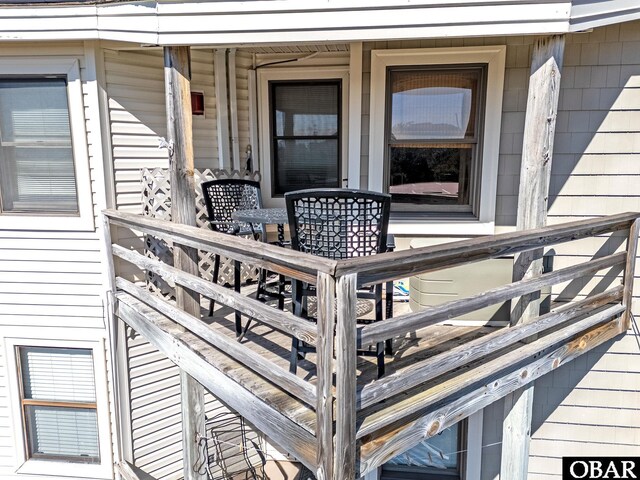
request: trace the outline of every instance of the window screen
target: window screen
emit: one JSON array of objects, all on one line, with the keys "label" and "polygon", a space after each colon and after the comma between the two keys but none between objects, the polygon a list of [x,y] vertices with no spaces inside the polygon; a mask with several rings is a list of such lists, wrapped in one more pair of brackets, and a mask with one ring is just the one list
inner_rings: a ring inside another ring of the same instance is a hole
[{"label": "window screen", "polygon": [[29,457],[91,463],[99,463],[99,450],[95,388],[92,352],[87,349],[75,349],[32,347],[19,347],[22,393],[22,401]]},{"label": "window screen", "polygon": [[2,211],[12,213],[78,213],[78,208],[75,173],[67,96],[66,78],[0,78],[0,194]]},{"label": "window screen", "polygon": [[472,212],[474,192],[478,189],[478,165],[479,125],[482,114],[483,82],[485,67],[479,67],[391,69],[388,74],[387,148],[388,178],[388,189],[396,206],[395,210],[411,210],[410,206],[421,206],[425,209],[464,212]]},{"label": "window screen", "polygon": [[273,173],[273,183],[272,190],[275,195],[282,195],[286,192],[308,188],[339,187],[340,155],[340,130],[341,126],[340,109],[340,81],[318,81],[316,82],[270,82],[270,96]]}]

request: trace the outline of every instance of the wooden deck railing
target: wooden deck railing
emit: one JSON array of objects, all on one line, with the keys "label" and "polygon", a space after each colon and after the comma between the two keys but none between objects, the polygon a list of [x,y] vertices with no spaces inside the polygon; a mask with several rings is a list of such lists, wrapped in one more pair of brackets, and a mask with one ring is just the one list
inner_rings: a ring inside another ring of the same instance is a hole
[{"label": "wooden deck railing", "polygon": [[[167,241],[215,253],[317,285],[317,324],[307,321],[138,253],[112,244],[113,255],[174,282],[286,334],[316,346],[316,381],[312,383],[260,355],[248,342],[241,343],[124,278],[116,277],[120,317],[133,326],[153,321],[162,328],[162,318],[169,319],[186,329],[181,341],[192,344],[172,359],[226,402],[325,479],[355,479],[398,454],[553,369],[626,330],[629,324],[640,213],[629,213],[557,225],[536,230],[504,234],[350,260],[333,261],[258,242],[109,210],[104,213],[110,224],[157,236]],[[621,230],[628,234],[627,249],[485,291],[462,300],[456,300],[365,326],[356,325],[356,291],[360,287],[506,255],[535,250],[589,237],[602,237]],[[375,381],[358,375],[356,349],[432,327],[437,323],[559,284],[609,269],[623,271],[622,284],[562,305],[528,323],[495,331],[398,369]],[[206,363],[241,385],[234,390],[218,373],[195,371]],[[234,365],[240,365],[250,373],[230,372]]]}]

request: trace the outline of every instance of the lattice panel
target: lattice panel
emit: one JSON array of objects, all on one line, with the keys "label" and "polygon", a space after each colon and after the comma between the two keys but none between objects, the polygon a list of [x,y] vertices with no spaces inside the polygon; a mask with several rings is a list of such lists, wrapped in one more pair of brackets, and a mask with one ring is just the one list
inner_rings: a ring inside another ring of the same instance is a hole
[{"label": "lattice panel", "polygon": [[[144,215],[171,221],[171,207],[169,170],[157,168],[152,170],[148,169],[142,169],[143,204],[142,209]],[[203,171],[194,170],[196,192],[196,222],[199,227],[209,229],[205,204],[201,188],[202,182],[215,179],[223,179],[230,178],[260,181],[260,172],[252,172],[228,171],[221,169],[207,169]],[[172,245],[167,242],[145,234],[145,253],[148,257],[158,259],[171,265],[173,261]],[[147,272],[147,282],[149,289],[166,297],[174,296],[174,285],[151,273]],[[208,280],[212,280],[214,257],[212,253],[199,251],[199,268],[201,277]],[[221,259],[218,283],[222,285],[233,285],[233,261],[223,256]],[[243,283],[256,281],[258,277],[258,269],[242,263],[241,279]]]}]

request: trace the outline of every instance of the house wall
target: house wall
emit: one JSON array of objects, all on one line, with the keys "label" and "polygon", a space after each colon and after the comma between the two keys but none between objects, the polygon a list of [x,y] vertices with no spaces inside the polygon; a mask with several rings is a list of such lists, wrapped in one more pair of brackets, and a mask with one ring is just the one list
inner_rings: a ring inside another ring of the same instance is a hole
[{"label": "house wall", "polygon": [[[37,222],[28,230],[0,230],[0,349],[0,479],[18,478],[20,448],[16,440],[21,432],[19,401],[16,389],[10,387],[15,368],[14,349],[7,345],[9,339],[17,339],[18,344],[28,345],[37,342],[74,340],[91,342],[103,355],[106,340],[105,325],[106,293],[99,212],[106,204],[104,182],[102,143],[96,78],[95,49],[92,43],[51,43],[32,45],[20,44],[4,45],[0,51],[0,60],[12,58],[31,58],[35,65],[43,58],[50,60],[73,57],[79,60],[84,112],[72,112],[84,116],[91,187],[91,198],[79,198],[80,202],[92,202],[95,227],[84,231],[63,230],[49,231],[40,229]],[[111,457],[102,459],[108,467],[98,478],[111,478]],[[100,441],[109,443],[109,432],[101,430]],[[29,478],[57,478],[54,471],[45,476],[36,475]],[[97,385],[98,392],[106,395],[107,385]],[[106,363],[100,367],[106,371],[108,367]],[[112,417],[106,410],[100,413]]]},{"label": "house wall", "polygon": [[[640,22],[597,28],[593,32],[567,35],[555,140],[548,215],[550,224],[627,211],[640,211],[640,196],[637,186],[640,167]],[[561,478],[561,456],[580,455],[633,455],[640,447],[640,401],[640,346],[637,328],[622,338],[604,345],[536,381],[534,400],[533,435],[530,456],[530,479]],[[363,69],[361,185],[368,184],[369,87],[372,49],[452,47],[507,44],[496,210],[496,233],[513,229],[516,221],[521,156],[533,36],[424,40],[365,43],[363,47]],[[503,404],[499,402],[484,410],[483,480],[499,478]],[[625,236],[616,234],[610,239],[589,239],[555,248],[554,269],[585,261],[587,255],[605,255],[624,248]],[[567,282],[554,287],[553,292],[559,300],[572,300],[614,284],[620,277],[620,270],[579,281]],[[640,286],[635,283],[633,311],[639,311]],[[408,248],[413,236],[397,237],[399,248]]]},{"label": "house wall", "polygon": [[[117,209],[137,214],[142,213],[141,168],[168,168],[167,152],[158,148],[160,139],[166,136],[166,122],[162,49],[130,50],[104,49],[105,80],[112,153],[115,202]],[[144,472],[159,480],[177,480],[183,477],[180,389],[179,369],[140,335],[126,327],[126,350],[122,359],[126,364],[128,399],[125,416],[130,417],[123,427],[129,430],[124,437],[131,438],[131,444],[125,447],[132,462]],[[211,169],[219,167],[213,49],[201,50],[192,49],[192,90],[205,93],[205,116],[193,116],[194,163],[197,169]],[[249,140],[247,70],[253,60],[249,53],[239,53],[236,71],[239,122],[238,138],[242,160]],[[225,459],[225,467],[230,471],[240,468],[244,460],[238,446],[241,442],[239,432],[225,434],[219,448]],[[205,411],[208,420],[231,411],[207,391],[205,397]],[[118,232],[119,242],[141,250],[143,246],[140,237],[121,228]],[[260,445],[261,441],[255,432],[249,431],[248,438]],[[252,449],[248,454],[249,460],[258,462],[258,453]],[[220,472],[221,467],[213,465],[212,471],[214,475]],[[119,274],[126,273],[127,269],[119,268]]]},{"label": "house wall", "polygon": [[[549,203],[549,224],[627,211],[640,211],[640,194],[635,186],[640,172],[640,91],[640,22],[595,29],[590,33],[568,35],[562,74]],[[529,479],[560,478],[562,456],[580,455],[615,456],[637,454],[640,444],[639,402],[640,394],[640,342],[637,326],[617,341],[611,341],[536,381],[535,386]],[[532,48],[532,39],[524,37],[520,44],[508,47],[507,59],[508,65],[503,117],[497,224],[502,227],[514,225],[529,66],[526,62]],[[498,478],[503,404],[500,402],[485,410],[483,479]],[[624,236],[615,236],[608,241],[597,239],[556,247],[555,269],[585,260],[585,255],[605,255],[624,247]],[[567,300],[600,290],[615,282],[620,272],[616,271],[579,282],[569,282],[556,286],[553,291],[559,298]],[[637,282],[634,292],[633,311],[637,313],[640,290]]]},{"label": "house wall", "polygon": [[[567,36],[552,174],[549,223],[640,209],[640,202],[633,180],[640,174],[639,108],[640,64],[640,23],[634,22]],[[640,340],[631,330],[623,339],[605,345],[536,382],[533,439],[531,447],[530,478],[559,478],[561,456],[576,454],[620,455],[637,450],[640,443],[640,425],[635,419],[640,408],[640,369],[636,367]],[[106,71],[118,207],[136,212],[138,193],[135,189],[137,170],[142,166],[166,166],[166,156],[157,154],[156,141],[164,129],[160,54],[151,50],[142,52],[105,51]],[[368,185],[370,51],[374,49],[456,47],[482,45],[507,45],[496,207],[496,232],[511,230],[515,225],[524,123],[533,36],[368,42],[363,45],[361,160],[361,185]],[[170,479],[180,471],[178,463],[160,464],[161,454],[150,454],[160,434],[170,432],[170,441],[162,452],[174,461],[180,426],[173,418],[160,419],[148,409],[156,405],[175,408],[171,393],[177,386],[175,374],[151,364],[162,359],[140,339],[129,342],[134,424],[134,448],[138,459],[155,472],[165,472]],[[503,404],[499,402],[484,410],[483,479],[498,478]],[[556,248],[555,268],[571,265],[598,251],[601,256],[623,247],[622,236],[610,240],[596,239]],[[251,53],[239,50],[237,60],[239,139],[241,158],[249,138],[247,71],[251,63]],[[217,161],[215,142],[215,110],[206,112],[207,127],[193,129],[196,148],[211,148],[211,154],[196,155],[196,166],[204,169]],[[615,280],[619,272],[557,286],[553,292],[564,299],[576,298]],[[194,50],[194,60],[212,76],[212,58]],[[131,73],[131,84],[116,73],[119,68]],[[413,237],[398,237],[399,247],[406,248]],[[145,70],[136,73],[117,63],[121,62]],[[135,85],[139,75],[154,81]],[[637,285],[633,311],[638,310],[639,289]],[[152,430],[157,422],[170,430]],[[164,392],[151,386],[157,383],[167,388]],[[207,110],[215,102],[207,97]],[[132,101],[149,96],[139,105]],[[202,82],[213,86],[212,77]]]}]

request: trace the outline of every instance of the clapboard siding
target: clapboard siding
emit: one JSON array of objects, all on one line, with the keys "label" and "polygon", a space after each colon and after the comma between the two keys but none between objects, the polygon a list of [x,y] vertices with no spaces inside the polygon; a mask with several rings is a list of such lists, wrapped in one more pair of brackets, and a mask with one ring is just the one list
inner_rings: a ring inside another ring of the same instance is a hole
[{"label": "clapboard siding", "polygon": [[[158,148],[160,139],[166,137],[166,120],[163,61],[162,51],[158,49],[126,51],[105,50],[105,64],[116,198],[116,207],[134,213],[141,213],[141,168],[168,168],[167,150]],[[212,168],[217,165],[216,106],[213,73],[213,52],[209,50],[193,50],[192,51],[192,90],[205,93],[205,116],[193,116],[194,157],[195,167],[199,169]]]},{"label": "clapboard siding", "polygon": [[0,471],[4,470],[13,465],[14,461],[13,455],[14,441],[13,436],[12,423],[10,415],[9,404],[10,401],[8,389],[8,382],[6,368],[5,350],[4,342],[0,340]]},{"label": "clapboard siding", "polygon": [[[134,465],[158,480],[178,480],[183,476],[179,369],[151,345],[141,336],[128,329],[127,344],[130,385],[131,436],[133,444]],[[228,468],[242,462],[243,458],[239,446],[241,440],[238,434],[220,435],[224,442],[220,448]],[[213,419],[217,415],[231,412],[228,408],[208,392],[205,392],[205,410],[207,419]],[[253,431],[248,431],[248,438],[260,445],[259,435]],[[253,451],[248,454],[253,461],[258,461],[257,452]],[[219,468],[212,467],[214,474],[219,472]]]},{"label": "clapboard siding", "polygon": [[[568,35],[563,66],[550,189],[549,224],[640,209],[640,193],[636,186],[640,177],[640,88],[640,57],[637,53],[640,23],[633,23],[597,28],[589,33]],[[561,456],[580,455],[616,456],[637,454],[640,449],[640,374],[638,365],[640,339],[631,329],[625,337],[604,345],[536,381],[534,397],[533,433],[530,452],[529,479],[561,479]],[[508,45],[506,86],[501,139],[501,149],[496,220],[500,227],[514,227],[527,88],[532,39],[525,37],[516,49]],[[596,238],[555,247],[554,269],[584,261],[595,252],[602,256],[625,248],[625,236],[620,234],[608,238]],[[485,410],[483,480],[496,479],[499,474],[499,449],[494,444],[501,440],[502,403]],[[552,292],[559,298],[570,300],[617,283],[622,272],[614,270],[583,279],[578,279],[555,286]],[[639,287],[637,282],[634,291],[634,312],[638,313]]]},{"label": "clapboard siding", "polygon": [[[4,343],[7,336],[40,339],[53,338],[47,328],[54,328],[59,338],[85,338],[76,332],[92,329],[96,334],[87,333],[92,341],[104,335],[105,317],[105,294],[100,231],[41,231],[35,223],[32,230],[0,230],[0,478],[12,478],[17,469],[14,433],[22,425],[14,425],[10,413],[16,406],[19,398],[10,398],[8,386],[7,367],[14,364],[14,359],[7,359]],[[83,111],[72,113],[76,115],[83,115],[88,152],[91,198],[80,198],[79,202],[92,202],[94,219],[98,223],[100,210],[105,204],[105,187],[102,174],[103,166],[99,111],[97,107],[97,90],[94,79],[95,70],[86,51],[91,53],[91,46],[80,43],[52,43],[46,44],[22,44],[2,45],[0,58],[31,57],[35,63],[40,56],[49,59],[74,57],[79,61],[82,92]],[[108,432],[101,432],[101,442],[107,441]],[[112,458],[104,458],[108,466]],[[105,364],[104,368],[110,371],[110,366]]]}]

